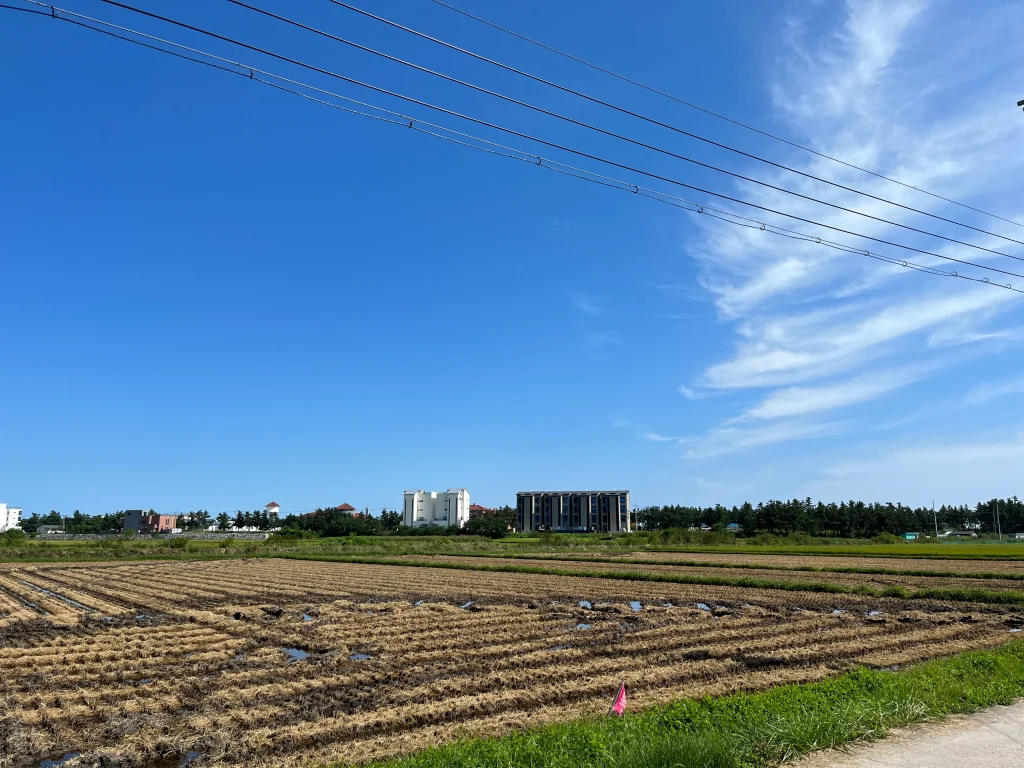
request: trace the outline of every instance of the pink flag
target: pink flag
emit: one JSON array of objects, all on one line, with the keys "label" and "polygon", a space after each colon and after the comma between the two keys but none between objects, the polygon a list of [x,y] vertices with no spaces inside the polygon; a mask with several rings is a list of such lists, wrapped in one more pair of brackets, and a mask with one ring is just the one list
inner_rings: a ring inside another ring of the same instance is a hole
[{"label": "pink flag", "polygon": [[609,711],[609,716],[614,715],[622,716],[626,708],[627,700],[625,686],[623,682],[620,686]]}]

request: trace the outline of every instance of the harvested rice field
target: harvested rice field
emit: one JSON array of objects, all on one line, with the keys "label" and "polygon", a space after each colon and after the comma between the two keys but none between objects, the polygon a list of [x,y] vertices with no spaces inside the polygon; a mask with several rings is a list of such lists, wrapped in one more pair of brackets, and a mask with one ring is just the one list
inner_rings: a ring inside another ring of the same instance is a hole
[{"label": "harvested rice field", "polygon": [[0,570],[0,766],[19,768],[68,757],[63,766],[288,766],[368,762],[468,736],[500,734],[516,728],[603,713],[620,682],[626,682],[631,708],[833,676],[856,665],[890,668],[1007,642],[1024,624],[1022,612],[1014,607],[596,578],[275,559],[23,565]]}]

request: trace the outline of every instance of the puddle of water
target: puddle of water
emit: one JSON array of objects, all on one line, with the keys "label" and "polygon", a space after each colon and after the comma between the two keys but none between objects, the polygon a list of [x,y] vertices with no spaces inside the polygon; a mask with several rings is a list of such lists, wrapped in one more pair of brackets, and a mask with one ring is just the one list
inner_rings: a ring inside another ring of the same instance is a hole
[{"label": "puddle of water", "polygon": [[66,752],[62,757],[51,759],[46,759],[40,762],[39,768],[56,768],[83,754],[80,752]]},{"label": "puddle of water", "polygon": [[473,605],[473,601],[469,601],[464,604],[465,605],[459,606],[463,609],[467,609],[471,606]]},{"label": "puddle of water", "polygon": [[1022,631],[1022,629],[1020,628],[1013,628],[1009,630],[1009,632],[1014,633],[1018,633]]},{"label": "puddle of water", "polygon": [[371,655],[363,653],[354,653],[350,655],[350,660],[356,661],[363,660],[368,660],[373,659]]},{"label": "puddle of water", "polygon": [[591,610],[593,607],[591,602],[586,600],[580,600],[579,603],[579,607],[589,610]]},{"label": "puddle of water", "polygon": [[284,648],[280,649],[288,656],[289,663],[293,663],[308,658],[311,654],[307,651],[296,648]]},{"label": "puddle of water", "polygon": [[587,630],[591,629],[592,624],[580,623],[576,625],[575,629],[580,630]]},{"label": "puddle of water", "polygon": [[633,611],[636,612],[642,611],[643,609],[642,603],[638,601],[630,601],[630,606]]},{"label": "puddle of water", "polygon": [[834,609],[831,613],[831,615],[835,616],[844,615],[846,611],[839,609]]},{"label": "puddle of water", "polygon": [[703,603],[697,603],[696,606],[699,610],[706,611],[711,611],[711,609],[707,604]]},{"label": "puddle of water", "polygon": [[149,678],[144,678],[139,680],[139,684],[142,685],[150,684],[154,681],[153,680]]},{"label": "puddle of water", "polygon": [[867,617],[872,617],[882,615],[882,611],[873,610],[866,613]]},{"label": "puddle of water", "polygon": [[20,583],[28,587],[60,600],[84,611],[91,612],[95,612],[95,610],[65,596],[45,588],[20,579],[16,579]]},{"label": "puddle of water", "polygon": [[553,651],[557,651],[566,650],[570,648],[570,646],[564,645],[559,645],[561,646],[556,646],[549,649],[547,650]]},{"label": "puddle of water", "polygon": [[307,613],[303,613],[302,616],[302,621],[305,622],[310,622],[314,620],[314,618]]},{"label": "puddle of water", "polygon": [[662,604],[662,607],[666,608],[670,608],[674,607],[672,603],[671,602],[667,602]]},{"label": "puddle of water", "polygon": [[136,620],[143,620],[150,619],[151,617],[147,615],[143,614],[136,614],[135,617]]},{"label": "puddle of water", "polygon": [[178,763],[178,768],[183,768],[201,757],[200,753],[196,751],[188,751],[181,759]]},{"label": "puddle of water", "polygon": [[421,606],[424,602],[423,600],[419,600],[414,603],[414,605],[417,607]]}]

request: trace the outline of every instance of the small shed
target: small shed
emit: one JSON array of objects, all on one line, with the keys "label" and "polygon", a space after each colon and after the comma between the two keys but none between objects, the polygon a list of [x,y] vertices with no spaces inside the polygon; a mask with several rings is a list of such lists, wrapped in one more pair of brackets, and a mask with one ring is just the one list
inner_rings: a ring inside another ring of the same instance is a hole
[{"label": "small shed", "polygon": [[916,540],[921,537],[922,534],[918,532],[907,532],[902,535],[907,540]]}]

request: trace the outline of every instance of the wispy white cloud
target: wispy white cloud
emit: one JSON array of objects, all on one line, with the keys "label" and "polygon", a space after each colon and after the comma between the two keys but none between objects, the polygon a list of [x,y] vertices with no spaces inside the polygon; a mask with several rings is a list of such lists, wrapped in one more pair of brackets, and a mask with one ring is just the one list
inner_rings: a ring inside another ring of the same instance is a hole
[{"label": "wispy white cloud", "polygon": [[592,297],[580,294],[572,294],[571,299],[573,306],[579,311],[584,314],[592,316],[598,316],[603,314],[603,310],[598,301]]},{"label": "wispy white cloud", "polygon": [[677,443],[686,442],[688,439],[684,437],[678,437],[664,436],[654,432],[648,432],[643,435],[645,440],[656,442],[673,442]]},{"label": "wispy white cloud", "polygon": [[697,438],[676,438],[676,442],[686,442],[690,446],[684,454],[685,459],[705,459],[752,449],[774,444],[838,434],[844,427],[843,422],[830,422],[820,423],[797,420],[775,422],[771,425],[748,428],[744,427],[727,427],[711,429],[704,436]]},{"label": "wispy white cloud", "polygon": [[[713,298],[720,317],[736,330],[735,347],[707,365],[694,387],[679,388],[685,398],[710,390],[734,397],[751,388],[778,388],[697,438],[685,438],[688,458],[705,458],[761,446],[837,434],[842,425],[807,421],[811,415],[875,400],[895,390],[936,376],[966,353],[995,354],[1021,339],[1021,295],[993,287],[925,274],[856,255],[700,218],[685,250],[699,264],[699,283]],[[1024,65],[1018,57],[980,55],[999,41],[998,50],[1024,33],[1024,18],[1009,0],[969,9],[930,0],[849,0],[844,4],[806,3],[804,16],[788,18],[788,40],[771,93],[789,135],[830,155],[1015,219],[1023,218],[1024,154],[1019,152],[1019,127],[1008,124],[1005,93],[1024,79]],[[755,217],[934,268],[996,279],[994,274],[940,257],[1019,271],[1001,257],[746,183],[739,183],[736,196],[797,216],[939,254],[934,257],[756,212]],[[1001,238],[951,226],[881,202],[756,164],[749,173],[770,183],[868,214],[1022,257],[1024,248]],[[1018,237],[1002,223],[820,157],[791,152],[786,164],[886,199]],[[882,411],[879,418],[892,424],[892,415]],[[1007,276],[998,282],[1024,283]],[[872,429],[871,420],[857,426]]]},{"label": "wispy white cloud", "polygon": [[943,503],[973,503],[998,496],[1007,497],[1019,492],[1020,468],[1024,462],[1024,434],[1009,439],[935,444],[896,448],[882,453],[882,458],[875,461],[839,463],[827,469],[821,477],[808,483],[800,490],[800,494],[826,499],[863,498],[883,499],[914,504],[927,504],[934,500]]},{"label": "wispy white cloud", "polygon": [[977,385],[967,392],[965,402],[970,405],[981,405],[995,398],[1012,395],[1024,394],[1024,376],[1016,377],[993,382],[985,382]]},{"label": "wispy white cloud", "polygon": [[934,369],[935,365],[918,365],[887,370],[856,377],[850,380],[820,387],[793,387],[777,390],[768,395],[762,402],[747,411],[748,416],[757,419],[773,419],[805,415],[870,401],[883,395],[919,381]]}]

